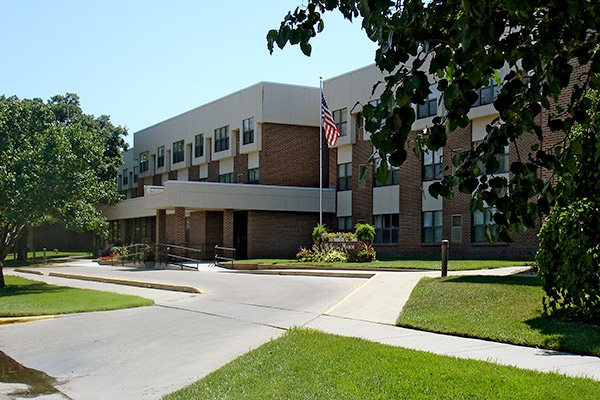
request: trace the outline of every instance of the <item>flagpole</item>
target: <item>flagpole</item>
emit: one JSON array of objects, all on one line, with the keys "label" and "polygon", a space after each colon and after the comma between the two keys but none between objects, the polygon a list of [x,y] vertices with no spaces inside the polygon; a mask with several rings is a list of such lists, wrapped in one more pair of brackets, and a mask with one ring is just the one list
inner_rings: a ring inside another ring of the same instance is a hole
[{"label": "flagpole", "polygon": [[319,187],[319,224],[322,225],[323,221],[323,172],[323,128],[322,107],[321,103],[323,94],[323,90],[322,77],[319,77],[320,83],[319,109],[319,139],[320,137],[319,146],[319,169],[320,167],[319,176],[320,180]]}]

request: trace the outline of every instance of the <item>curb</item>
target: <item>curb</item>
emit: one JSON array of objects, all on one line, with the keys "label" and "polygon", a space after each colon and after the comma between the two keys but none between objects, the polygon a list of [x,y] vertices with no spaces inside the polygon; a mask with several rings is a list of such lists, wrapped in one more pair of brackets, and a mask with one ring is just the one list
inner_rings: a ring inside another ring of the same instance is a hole
[{"label": "curb", "polygon": [[14,271],[16,272],[30,274],[40,275],[44,275],[44,272],[36,270],[31,269],[19,268],[15,268]]},{"label": "curb", "polygon": [[53,315],[44,315],[40,316],[36,316],[18,317],[6,317],[0,318],[0,325],[6,325],[36,321],[47,320],[51,320],[55,318]]},{"label": "curb", "polygon": [[138,287],[182,292],[201,294],[206,293],[202,290],[193,286],[175,285],[155,282],[141,281],[137,281],[103,277],[72,274],[56,272],[50,272],[48,276],[58,277],[72,279],[76,279],[96,282],[118,284]]},{"label": "curb", "polygon": [[338,271],[316,270],[307,270],[277,269],[260,269],[256,270],[235,270],[235,273],[260,274],[265,275],[295,276],[306,276],[329,277],[354,278],[362,278],[369,279],[377,274],[374,272],[352,272]]}]

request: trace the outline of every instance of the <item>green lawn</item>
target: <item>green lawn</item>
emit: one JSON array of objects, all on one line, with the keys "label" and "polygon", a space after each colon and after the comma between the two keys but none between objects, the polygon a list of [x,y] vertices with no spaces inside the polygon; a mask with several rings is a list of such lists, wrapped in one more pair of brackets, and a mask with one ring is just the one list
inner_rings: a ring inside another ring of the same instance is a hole
[{"label": "green lawn", "polygon": [[304,329],[293,329],[278,339],[270,342],[240,357],[190,386],[165,397],[166,400],[185,399],[515,399],[600,399],[600,383],[587,379],[570,378],[554,374],[540,373],[478,361],[465,360],[404,349],[353,338],[341,337]]},{"label": "green lawn", "polygon": [[[249,264],[286,265],[301,267],[318,266],[322,267],[339,268],[347,268],[370,269],[374,268],[385,269],[412,269],[435,270],[441,270],[441,264],[440,260],[408,260],[388,259],[371,262],[339,263],[303,263],[299,262],[295,259],[253,259],[249,260],[235,260],[236,264],[242,263]],[[449,260],[448,269],[451,271],[472,270],[513,266],[522,266],[531,265],[533,261],[519,260],[521,261],[507,260]]]},{"label": "green lawn", "polygon": [[542,298],[544,293],[539,278],[523,276],[502,277],[496,276],[462,276],[441,278],[425,278],[420,281],[411,294],[410,298],[400,314],[397,323],[402,326],[456,335],[489,339],[497,341],[591,355],[600,356],[600,326],[575,322],[570,322],[544,316],[542,312]]},{"label": "green lawn", "polygon": [[15,276],[5,276],[6,288],[0,288],[0,317],[16,317],[61,314],[118,309],[152,305],[153,301],[142,297],[99,291],[56,286]]}]

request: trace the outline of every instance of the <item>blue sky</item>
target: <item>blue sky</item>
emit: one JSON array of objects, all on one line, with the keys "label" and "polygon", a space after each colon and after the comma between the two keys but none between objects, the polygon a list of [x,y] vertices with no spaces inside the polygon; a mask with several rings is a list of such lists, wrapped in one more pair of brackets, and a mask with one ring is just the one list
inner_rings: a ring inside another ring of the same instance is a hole
[{"label": "blue sky", "polygon": [[367,39],[358,22],[350,23],[337,12],[325,14],[326,29],[313,42],[313,55],[309,58],[304,56],[298,46],[289,46],[270,55],[266,47],[266,34],[269,29],[278,27],[283,16],[300,4],[303,0],[160,1],[110,0],[5,0],[0,2],[0,93],[25,98],[39,97],[45,100],[56,94],[78,93],[84,113],[97,115],[108,114],[113,123],[129,128],[129,142],[134,132],[261,81],[269,81],[319,87],[319,76],[327,79],[373,63],[376,46]]}]

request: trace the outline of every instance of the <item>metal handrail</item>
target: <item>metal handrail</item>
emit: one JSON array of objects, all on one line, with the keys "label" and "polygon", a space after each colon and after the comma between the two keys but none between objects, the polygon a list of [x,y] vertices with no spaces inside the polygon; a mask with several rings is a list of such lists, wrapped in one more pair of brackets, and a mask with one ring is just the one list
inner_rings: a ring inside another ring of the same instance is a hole
[{"label": "metal handrail", "polygon": [[[158,251],[159,258],[159,264],[162,264],[163,256],[167,257],[165,263],[167,265],[170,263],[181,266],[181,269],[186,268],[193,268],[185,265],[183,261],[188,261],[196,263],[196,269],[199,270],[199,263],[202,259],[202,250],[194,248],[179,245],[158,243],[155,245],[160,249],[166,249],[166,251]],[[175,249],[182,250],[187,254],[190,252],[195,253],[199,253],[199,257],[195,258],[182,255],[170,252],[171,249]],[[175,262],[171,262],[172,259],[181,260],[179,263]]]},{"label": "metal handrail", "polygon": [[[214,247],[215,253],[214,260],[214,264],[217,266],[223,266],[222,261],[231,263],[231,268],[234,268],[234,263],[236,256],[236,249],[234,248],[225,247],[217,245]],[[225,255],[220,255],[218,252],[219,250],[230,253],[230,257],[226,257]]]}]

